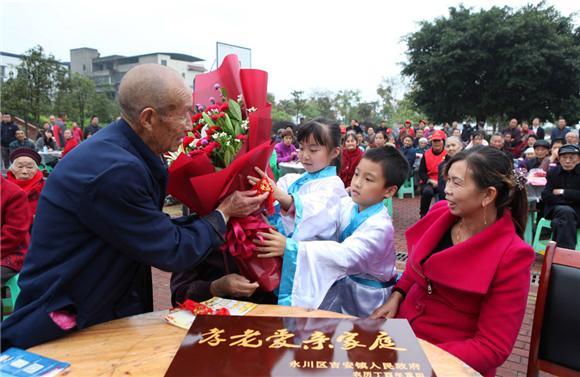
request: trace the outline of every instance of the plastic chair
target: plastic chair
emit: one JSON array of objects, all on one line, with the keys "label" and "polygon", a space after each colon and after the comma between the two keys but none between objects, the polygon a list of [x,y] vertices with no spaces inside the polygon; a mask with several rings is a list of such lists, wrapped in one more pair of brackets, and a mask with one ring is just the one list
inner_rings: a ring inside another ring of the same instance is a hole
[{"label": "plastic chair", "polygon": [[15,307],[16,300],[20,292],[20,287],[19,289],[18,283],[19,273],[8,280],[2,288],[4,291],[4,288],[8,288],[10,296],[6,298],[2,298],[2,302],[3,310],[2,317],[6,318],[10,315],[4,315],[4,312],[12,313]]},{"label": "plastic chair", "polygon": [[277,181],[278,181],[280,174],[277,162],[277,154],[275,150],[274,149],[269,162],[269,163],[274,175],[274,180]]},{"label": "plastic chair", "polygon": [[414,186],[413,177],[409,177],[405,182],[402,187],[400,187],[397,194],[399,199],[403,199],[405,194],[411,194],[411,197],[414,198]]},{"label": "plastic chair", "polygon": [[389,216],[393,217],[393,202],[392,198],[386,198],[388,199],[384,199],[383,203],[387,209]]},{"label": "plastic chair", "polygon": [[[538,222],[533,241],[532,247],[536,253],[543,255],[545,254],[545,251],[548,245],[551,240],[551,237],[547,239],[541,240],[540,238],[542,229],[551,229],[551,221],[544,218],[541,218]],[[580,228],[577,232],[576,244],[576,248],[580,248]]]},{"label": "plastic chair", "polygon": [[551,229],[551,221],[544,218],[541,218],[538,222],[533,240],[532,247],[536,253],[544,255],[546,250],[547,246],[551,239],[541,240],[540,238],[542,229]]}]

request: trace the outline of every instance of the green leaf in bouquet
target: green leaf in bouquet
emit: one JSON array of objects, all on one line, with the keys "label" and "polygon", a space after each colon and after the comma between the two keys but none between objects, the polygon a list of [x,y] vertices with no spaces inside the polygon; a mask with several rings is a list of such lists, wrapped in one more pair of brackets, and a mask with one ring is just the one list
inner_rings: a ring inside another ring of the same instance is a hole
[{"label": "green leaf in bouquet", "polygon": [[231,135],[234,136],[239,134],[239,128],[237,125],[237,121],[235,125],[233,124],[228,114],[226,113],[224,118],[224,122],[227,126],[231,132],[227,132]]},{"label": "green leaf in bouquet", "polygon": [[242,114],[240,105],[234,100],[233,99],[229,99],[228,103],[232,118],[237,121],[240,122],[242,121]]},{"label": "green leaf in bouquet", "polygon": [[211,118],[207,113],[203,112],[202,115],[203,118],[208,126],[211,127],[216,126],[215,124]]},{"label": "green leaf in bouquet", "polygon": [[231,148],[225,148],[225,150],[223,158],[225,165],[225,166],[229,166],[231,162],[233,159],[233,154]]}]

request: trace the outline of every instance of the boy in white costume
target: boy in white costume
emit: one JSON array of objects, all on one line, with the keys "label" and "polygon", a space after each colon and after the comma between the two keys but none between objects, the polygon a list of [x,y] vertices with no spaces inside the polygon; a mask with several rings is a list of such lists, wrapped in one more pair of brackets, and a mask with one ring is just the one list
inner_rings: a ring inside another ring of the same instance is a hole
[{"label": "boy in white costume", "polygon": [[406,179],[409,167],[405,157],[393,147],[388,146],[368,150],[357,167],[351,185],[351,197],[345,197],[340,200],[340,210],[337,217],[338,237],[333,241],[303,241],[285,237],[276,231],[263,235],[266,240],[257,250],[263,253],[261,257],[284,256],[284,266],[294,266],[294,273],[288,301],[290,305],[324,309],[362,317],[369,316],[376,307],[382,305],[389,296],[396,279],[394,240],[394,232],[391,219],[383,205],[383,200],[393,196]]}]

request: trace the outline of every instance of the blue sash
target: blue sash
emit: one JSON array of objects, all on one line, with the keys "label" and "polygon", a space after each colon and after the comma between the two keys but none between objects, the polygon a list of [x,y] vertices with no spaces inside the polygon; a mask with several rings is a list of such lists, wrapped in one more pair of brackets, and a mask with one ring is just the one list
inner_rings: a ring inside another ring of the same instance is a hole
[{"label": "blue sash", "polygon": [[382,202],[380,202],[367,208],[361,212],[358,211],[358,207],[357,203],[353,208],[351,217],[351,221],[341,234],[339,238],[339,242],[343,242],[347,238],[353,234],[356,229],[369,218],[374,215],[380,212],[384,207]]},{"label": "blue sash", "polygon": [[335,166],[329,166],[319,171],[314,173],[310,173],[306,172],[302,176],[292,183],[288,189],[288,194],[292,195],[298,192],[303,185],[309,182],[320,178],[324,178],[337,175]]}]

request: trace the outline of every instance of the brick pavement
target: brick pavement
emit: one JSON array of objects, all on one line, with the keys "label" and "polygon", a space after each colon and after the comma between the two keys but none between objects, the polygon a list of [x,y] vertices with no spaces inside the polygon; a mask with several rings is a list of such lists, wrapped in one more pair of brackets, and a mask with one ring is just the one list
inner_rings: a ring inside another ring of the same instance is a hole
[{"label": "brick pavement", "polygon": [[[501,377],[522,377],[526,375],[532,323],[538,285],[537,278],[541,269],[542,257],[538,256],[532,270],[534,277],[528,298],[525,317],[513,350],[511,354],[506,361],[497,371],[496,376]],[[406,243],[404,239],[404,231],[419,219],[419,196],[414,198],[393,199],[393,220],[395,231],[395,249],[400,256],[406,254]],[[155,311],[170,308],[169,273],[155,269],[153,269],[153,290]],[[166,212],[173,216],[178,216],[181,212],[180,206],[165,207]],[[398,258],[397,267],[400,270],[404,269],[405,262],[404,258]],[[542,372],[539,376],[552,376]]]}]

